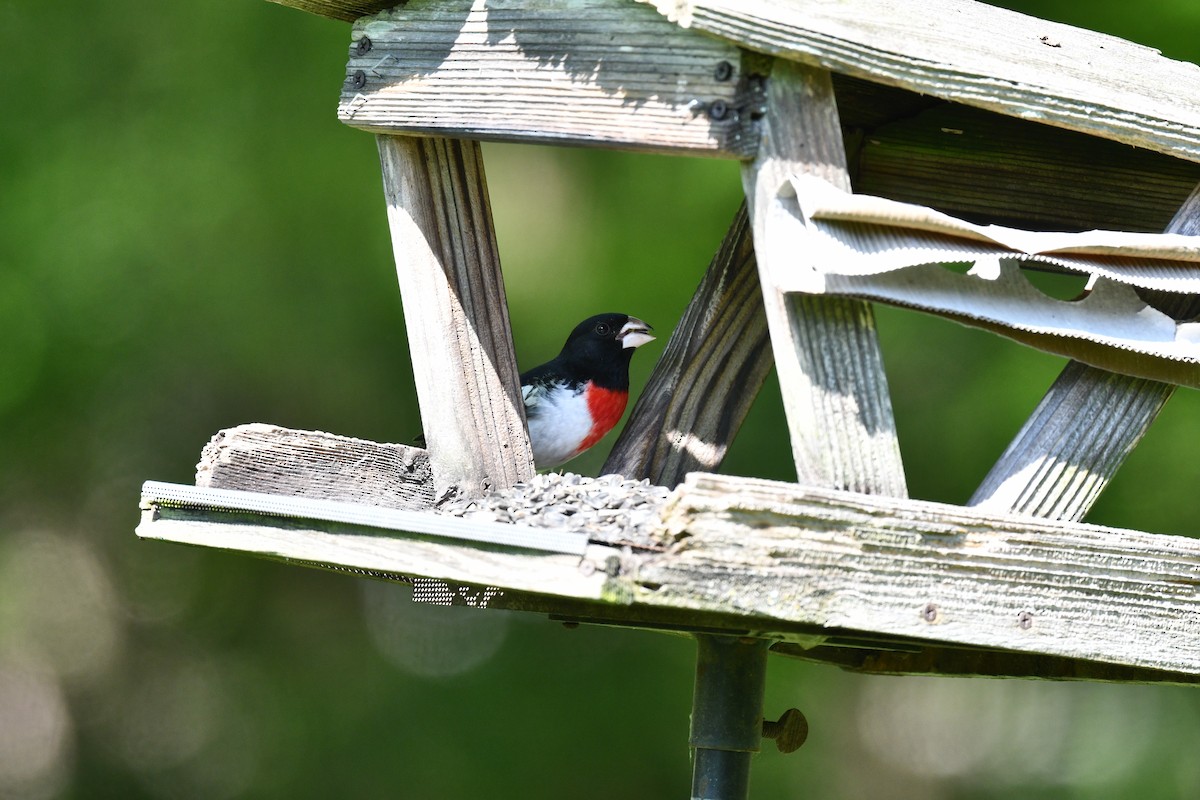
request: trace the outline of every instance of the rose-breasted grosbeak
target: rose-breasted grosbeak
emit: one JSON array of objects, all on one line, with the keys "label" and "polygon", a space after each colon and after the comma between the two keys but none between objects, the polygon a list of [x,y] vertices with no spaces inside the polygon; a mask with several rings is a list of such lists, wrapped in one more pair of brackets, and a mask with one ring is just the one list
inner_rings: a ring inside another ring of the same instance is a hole
[{"label": "rose-breasted grosbeak", "polygon": [[543,469],[559,465],[588,449],[612,429],[621,418],[627,404],[629,384],[629,365],[634,349],[654,339],[649,333],[651,327],[639,319],[618,313],[607,313],[588,318],[575,327],[557,357],[520,375],[531,442],[536,466]]}]

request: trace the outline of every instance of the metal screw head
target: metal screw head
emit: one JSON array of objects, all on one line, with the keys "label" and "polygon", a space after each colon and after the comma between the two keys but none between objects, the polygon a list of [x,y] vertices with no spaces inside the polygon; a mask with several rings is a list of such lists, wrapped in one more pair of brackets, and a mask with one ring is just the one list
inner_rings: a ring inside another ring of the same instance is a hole
[{"label": "metal screw head", "polygon": [[937,620],[939,612],[937,605],[931,602],[923,608],[921,614],[923,619],[927,622],[932,623]]},{"label": "metal screw head", "polygon": [[733,75],[734,69],[732,64],[728,61],[722,60],[716,66],[714,73],[715,80],[722,82],[730,80]]},{"label": "metal screw head", "polygon": [[717,121],[725,119],[728,115],[729,111],[729,105],[724,101],[719,99],[711,102],[708,107],[708,115],[712,120]]},{"label": "metal screw head", "polygon": [[763,720],[763,737],[773,739],[779,752],[787,754],[793,752],[803,745],[807,738],[809,730],[809,726],[806,718],[798,709],[792,708],[784,712],[776,722]]},{"label": "metal screw head", "polygon": [[370,38],[364,35],[356,42],[355,51],[358,56],[362,56],[369,52],[373,46]]},{"label": "metal screw head", "polygon": [[355,90],[360,90],[364,88],[366,84],[366,73],[362,70],[356,70],[352,77],[352,85]]},{"label": "metal screw head", "polygon": [[1023,610],[1018,615],[1018,625],[1023,630],[1028,630],[1032,627],[1033,621],[1033,613],[1027,610]]}]

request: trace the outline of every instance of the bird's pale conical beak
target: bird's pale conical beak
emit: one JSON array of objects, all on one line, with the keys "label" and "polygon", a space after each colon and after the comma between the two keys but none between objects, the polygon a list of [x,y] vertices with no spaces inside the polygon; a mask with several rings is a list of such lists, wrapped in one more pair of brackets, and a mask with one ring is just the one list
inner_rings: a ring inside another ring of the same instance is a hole
[{"label": "bird's pale conical beak", "polygon": [[636,348],[655,339],[649,332],[652,328],[646,323],[639,319],[630,317],[627,322],[620,330],[617,337],[622,343],[622,348]]}]

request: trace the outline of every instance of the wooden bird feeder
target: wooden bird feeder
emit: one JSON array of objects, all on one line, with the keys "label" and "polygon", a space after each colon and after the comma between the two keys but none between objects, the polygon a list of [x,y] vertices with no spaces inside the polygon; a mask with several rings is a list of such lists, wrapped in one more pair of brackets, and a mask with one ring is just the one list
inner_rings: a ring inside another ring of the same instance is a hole
[{"label": "wooden bird feeder", "polygon": [[[694,798],[745,798],[751,757],[763,734],[762,695],[768,651],[866,672],[1190,683],[1200,678],[1200,541],[1080,522],[1177,386],[1200,384],[1200,337],[1193,328],[1200,288],[1200,250],[1182,235],[1200,231],[1200,69],[1129,42],[965,0],[410,0],[277,0],[292,7],[353,23],[339,120],[376,135],[427,450],[257,424],[220,432],[204,451],[195,487],[146,483],[139,537],[195,544],[416,583],[416,598],[546,613],[561,619],[694,633],[700,644],[693,720]],[[603,534],[539,526],[536,513],[512,524],[452,516],[438,509],[447,498],[522,497],[506,491],[535,477],[530,451],[478,140],[603,147],[740,160],[746,199],[603,470],[674,489],[637,527]],[[893,302],[977,325],[1071,359],[966,507],[909,500],[870,302]],[[713,474],[772,363],[778,368],[798,479],[795,484]],[[1076,303],[1036,296],[1022,268],[1063,270],[1088,277],[1089,297]],[[1029,231],[1119,230],[1102,239],[1029,236]],[[796,714],[766,731],[796,744]],[[938,264],[973,262],[968,275]]]}]

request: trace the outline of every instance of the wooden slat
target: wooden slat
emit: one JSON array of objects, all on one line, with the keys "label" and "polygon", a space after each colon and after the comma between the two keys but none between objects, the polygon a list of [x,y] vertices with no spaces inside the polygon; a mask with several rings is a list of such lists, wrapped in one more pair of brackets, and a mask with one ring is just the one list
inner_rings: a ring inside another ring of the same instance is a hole
[{"label": "wooden slat", "polygon": [[428,454],[422,449],[401,444],[380,443],[320,432],[293,430],[267,424],[255,423],[219,431],[204,448],[197,468],[196,485],[201,487],[242,490],[292,496],[299,496],[409,510],[427,509],[432,505],[434,490]]},{"label": "wooden slat", "polygon": [[1067,657],[1195,674],[1200,672],[1200,540],[1039,519],[926,502],[833,492],[823,489],[751,479],[695,474],[678,489],[679,499],[664,511],[664,525],[678,537],[676,546],[663,555],[646,557],[637,567],[635,602],[738,613],[748,619],[780,619],[830,628]]},{"label": "wooden slat", "polygon": [[653,484],[675,487],[688,472],[717,470],[773,364],[748,217],[742,205],[684,315],[674,332],[603,468],[603,472],[650,479]]},{"label": "wooden slat", "polygon": [[[474,537],[495,524],[411,512],[415,534],[335,522],[146,503],[138,536],[241,552],[387,579],[405,576],[492,588],[481,605],[537,611],[576,619],[643,628],[727,633],[790,641],[803,647],[779,649],[865,671],[920,674],[937,673],[1148,681],[1191,681],[1200,671],[1200,541],[925,502],[841,492],[792,484],[694,473],[662,512],[662,551],[586,545],[583,556],[540,552],[510,544],[447,537],[448,525]],[[509,525],[510,539],[519,540],[523,525]],[[849,649],[874,648],[869,656],[848,654]],[[1159,670],[1172,675],[1130,671]]]},{"label": "wooden slat", "polygon": [[[908,120],[931,108],[949,106],[946,101],[916,93],[896,87],[886,86],[861,79],[835,73],[830,74],[837,100],[838,114],[844,127],[874,130],[884,125],[898,123]],[[743,51],[745,60],[753,58],[769,64],[771,58],[749,51]]]},{"label": "wooden slat", "polygon": [[620,0],[493,0],[484,6],[471,0],[417,0],[355,24],[338,118],[352,126],[376,132],[435,134],[482,139],[613,146],[637,150],[673,151],[738,158],[750,155],[755,144],[749,110],[754,95],[740,67],[740,51],[732,44],[678,28],[648,8]]},{"label": "wooden slat", "polygon": [[[1078,230],[1101,229],[1161,232],[1200,179],[1200,165],[1079,133],[1046,126],[956,104],[944,103],[874,126],[842,115],[843,125],[863,127],[849,133],[853,148],[851,173],[855,191],[927,206],[964,218],[1038,230]],[[835,81],[841,111],[847,82]]]},{"label": "wooden slat", "polygon": [[782,212],[776,199],[792,174],[813,173],[849,190],[850,186],[836,108],[828,74],[793,62],[777,60],[770,75],[763,138],[756,160],[743,168],[743,180],[752,215],[754,237],[768,323],[786,411],[797,473],[802,483],[903,496],[907,490],[871,308],[859,300],[811,295],[786,295],[776,290],[772,271],[794,268],[795,242],[771,241],[769,216]]},{"label": "wooden slat", "polygon": [[821,68],[1020,117],[1048,123],[1193,160],[1200,160],[1200,67],[1162,57],[1158,51],[1114,37],[1043,20],[969,0],[838,0],[646,0],[683,26],[718,36],[750,49],[798,60]]},{"label": "wooden slat", "polygon": [[879,675],[922,675],[948,677],[991,677],[1126,683],[1144,683],[1194,685],[1200,682],[1200,675],[1148,669],[1056,656],[967,648],[958,648],[910,642],[911,651],[827,645],[809,647],[782,641],[772,647],[772,652],[804,660],[835,665],[854,672]]},{"label": "wooden slat", "polygon": [[504,291],[479,145],[473,142],[380,136],[378,140],[388,214],[419,403],[438,496],[452,490],[473,495],[490,487],[505,488],[534,474]]},{"label": "wooden slat", "polygon": [[[1029,514],[1056,519],[1079,520],[1084,517],[1150,426],[1175,390],[1174,385],[1108,372],[1072,361],[1057,379],[971,498],[970,505]],[[1167,227],[1168,232],[1200,236],[1200,186],[1197,187]],[[1171,311],[1186,319],[1200,312],[1198,298],[1173,298]]]},{"label": "wooden slat", "polygon": [[373,14],[397,4],[397,0],[267,0],[274,3],[333,19],[349,22],[366,15]]},{"label": "wooden slat", "polygon": [[[390,580],[408,581],[408,576],[417,576],[418,581],[446,581],[453,585],[496,586],[507,589],[579,599],[600,600],[607,576],[602,570],[580,571],[580,556],[532,551],[516,548],[386,532],[371,528],[316,520],[288,520],[256,514],[218,513],[195,509],[155,506],[145,509],[136,533],[143,538],[202,546]],[[616,550],[596,546],[590,558],[601,564]],[[471,522],[439,517],[439,524],[471,529]]]}]

